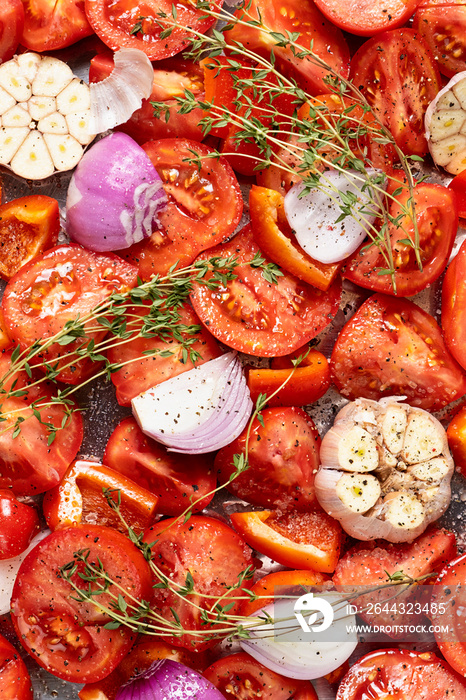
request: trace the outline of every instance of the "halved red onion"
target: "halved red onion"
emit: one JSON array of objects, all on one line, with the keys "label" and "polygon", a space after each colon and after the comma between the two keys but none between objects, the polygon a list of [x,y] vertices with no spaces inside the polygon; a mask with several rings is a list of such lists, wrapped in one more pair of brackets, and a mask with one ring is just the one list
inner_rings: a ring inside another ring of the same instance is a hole
[{"label": "halved red onion", "polygon": [[181,663],[167,659],[163,659],[154,662],[149,668],[131,679],[119,689],[116,695],[116,700],[224,700],[223,694],[209,681],[197,672]]},{"label": "halved red onion", "polygon": [[131,137],[122,133],[113,133],[93,145],[84,155],[74,173],[69,186],[66,207],[66,230],[71,239],[96,252],[106,252],[125,248],[150,236],[157,225],[157,215],[165,205],[167,200],[161,179],[146,153]]},{"label": "halved red onion", "polygon": [[144,433],[166,446],[169,450],[189,454],[200,454],[214,451],[228,444],[241,434],[250,416],[253,405],[241,365],[235,354],[230,352],[170,379],[141,394],[132,401],[133,414]]}]

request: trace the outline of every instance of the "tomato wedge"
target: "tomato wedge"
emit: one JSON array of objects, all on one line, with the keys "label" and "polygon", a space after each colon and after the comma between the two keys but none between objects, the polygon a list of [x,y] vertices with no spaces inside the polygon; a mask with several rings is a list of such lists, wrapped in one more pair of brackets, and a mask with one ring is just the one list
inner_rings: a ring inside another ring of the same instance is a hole
[{"label": "tomato wedge", "polygon": [[448,269],[443,282],[442,295],[442,308],[441,323],[446,346],[459,364],[466,370],[466,347],[465,343],[466,335],[466,309],[465,305],[466,293],[466,242],[463,242],[458,253],[453,260]]},{"label": "tomato wedge", "polygon": [[464,476],[466,476],[466,407],[462,407],[455,415],[449,424],[447,430],[448,444],[454,460],[456,469]]},{"label": "tomato wedge", "polygon": [[444,568],[437,579],[432,598],[432,622],[435,626],[435,638],[441,652],[450,665],[463,676],[466,674],[466,628],[464,616],[457,612],[463,610],[466,600],[466,554],[452,561]]},{"label": "tomato wedge", "polygon": [[360,0],[356,2],[348,3],[343,0],[315,0],[317,6],[326,17],[336,25],[342,29],[353,34],[364,36],[373,36],[383,31],[399,27],[407,21],[419,4],[419,0]]},{"label": "tomato wedge", "polygon": [[0,684],[2,700],[33,700],[33,691],[31,682],[27,668],[18,651],[4,637],[0,635]]},{"label": "tomato wedge", "polygon": [[422,0],[413,18],[413,28],[423,36],[437,62],[441,73],[449,77],[466,70],[466,5],[464,0]]},{"label": "tomato wedge", "polygon": [[12,58],[16,51],[23,31],[24,23],[24,8],[22,0],[3,0],[0,10],[0,63],[6,62]]},{"label": "tomato wedge", "polygon": [[93,30],[86,17],[84,6],[86,0],[23,0],[25,15],[24,29],[21,39],[21,44],[32,51],[43,52],[68,47],[83,38],[92,34]]},{"label": "tomato wedge", "polygon": [[5,489],[0,489],[0,560],[8,559],[16,556],[26,550],[32,539],[40,530],[39,517],[37,511],[34,507],[21,502],[17,500],[12,492]]}]

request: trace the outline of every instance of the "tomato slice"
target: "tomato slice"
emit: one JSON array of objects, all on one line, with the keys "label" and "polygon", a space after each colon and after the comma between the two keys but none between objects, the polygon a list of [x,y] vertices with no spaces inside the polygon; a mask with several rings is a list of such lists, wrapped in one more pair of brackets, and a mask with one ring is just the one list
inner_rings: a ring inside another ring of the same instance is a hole
[{"label": "tomato slice", "polygon": [[21,39],[21,44],[30,50],[39,52],[53,50],[69,46],[81,39],[92,34],[93,30],[88,21],[84,10],[85,0],[22,0],[25,12],[24,30]]},{"label": "tomato slice", "polygon": [[379,292],[396,296],[413,296],[424,289],[438,278],[445,268],[453,246],[458,226],[458,218],[455,195],[447,188],[436,184],[422,183],[415,186],[413,196],[418,233],[419,253],[422,269],[419,269],[414,249],[408,241],[416,241],[416,235],[413,222],[405,212],[409,209],[410,193],[406,187],[390,205],[388,229],[385,241],[389,235],[394,272],[394,276],[382,273],[387,269],[386,250],[382,251],[376,244],[364,243],[346,265],[343,276],[363,287]]},{"label": "tomato slice", "polygon": [[338,309],[341,293],[341,283],[338,278],[326,292],[315,289],[288,273],[278,278],[277,284],[264,278],[260,269],[248,264],[260,251],[253,238],[251,226],[247,226],[229,242],[203,253],[198,259],[207,259],[218,256],[227,258],[231,256],[237,257],[239,264],[235,269],[236,279],[229,281],[221,292],[209,290],[205,285],[195,284],[191,299],[196,312],[202,322],[217,339],[234,349],[253,355],[265,357],[286,355],[300,347],[314,337],[327,326]]},{"label": "tomato slice", "polygon": [[[104,43],[112,49],[133,48],[144,51],[151,61],[167,58],[182,51],[189,43],[190,32],[180,27],[173,28],[172,3],[168,0],[97,0],[85,0],[85,11],[92,28]],[[206,32],[215,22],[215,16],[209,16],[206,12],[187,0],[182,0],[176,3],[176,20],[180,25],[201,33]],[[212,11],[216,8],[215,2],[211,2],[207,4]],[[166,33],[171,27],[171,32]]]},{"label": "tomato slice", "polygon": [[319,465],[320,438],[312,420],[303,409],[295,407],[287,408],[267,408],[262,411],[261,420],[255,419],[251,427],[245,428],[242,434],[231,443],[219,451],[215,459],[215,467],[221,483],[227,483],[235,470],[233,459],[234,454],[243,453],[248,445],[248,462],[250,467],[225,486],[231,493],[252,504],[264,507],[306,509],[315,502],[314,477]]},{"label": "tomato slice", "polygon": [[[173,338],[168,341],[158,335],[150,337],[140,336],[144,317],[148,312],[148,306],[132,307],[129,312],[134,324],[128,324],[128,331],[133,335],[124,343],[110,349],[107,354],[108,360],[116,365],[122,364],[121,368],[112,373],[111,378],[116,388],[116,397],[120,405],[129,406],[133,398],[162,382],[213,359],[221,354],[216,342],[207,329],[202,327],[196,314],[187,305],[176,310],[181,315],[177,332],[189,345],[187,349],[178,341]],[[192,363],[190,353],[199,353],[199,358]],[[141,321],[136,321],[139,316]]]},{"label": "tomato slice", "polygon": [[[234,14],[245,23],[237,22],[232,29],[224,32],[225,39],[231,45],[238,41],[246,48],[269,60],[272,51],[274,52],[277,66],[284,75],[292,75],[301,86],[313,95],[328,91],[328,85],[325,80],[329,73],[328,69],[319,66],[309,58],[298,58],[299,50],[289,46],[280,47],[276,38],[271,35],[270,31],[287,36],[287,32],[299,32],[298,45],[310,49],[336,73],[345,78],[348,77],[349,53],[348,47],[341,31],[325,18],[311,0],[283,0],[279,3],[266,0],[254,0],[248,2],[246,10],[238,9]],[[261,30],[261,26],[267,27],[266,31]]]},{"label": "tomato slice", "polygon": [[210,455],[183,455],[173,452],[168,452],[166,448],[142,433],[134,418],[130,417],[120,422],[111,435],[105,450],[103,461],[116,471],[132,479],[138,484],[158,496],[158,514],[180,516],[186,509],[191,508],[196,512],[204,509],[211,501],[216,484],[215,472]]},{"label": "tomato slice", "polygon": [[455,192],[457,200],[458,213],[461,218],[466,218],[466,169],[464,171],[455,176],[448,186],[450,188]]},{"label": "tomato slice", "polygon": [[429,151],[424,133],[424,117],[427,107],[437,94],[441,87],[440,74],[433,56],[424,39],[412,29],[402,28],[382,33],[368,40],[354,55],[351,65],[351,74],[354,84],[362,91],[378,117],[391,132],[396,142],[404,153],[422,156]]},{"label": "tomato slice", "polygon": [[204,671],[204,675],[214,686],[220,690],[225,697],[241,698],[241,700],[254,700],[258,697],[262,700],[317,700],[317,696],[310,682],[286,678],[270,670],[254,659],[247,653],[242,652],[221,658]]},{"label": "tomato slice", "polygon": [[465,313],[466,287],[466,243],[463,242],[458,253],[449,266],[443,282],[442,293],[442,308],[441,323],[446,346],[462,367],[466,369],[466,347],[465,343],[466,321]]},{"label": "tomato slice", "polygon": [[27,668],[18,651],[0,634],[0,683],[2,700],[33,700],[33,691],[31,682]]},{"label": "tomato slice", "polygon": [[[25,370],[12,375],[2,388],[9,392],[15,381],[14,390],[20,392],[19,396],[14,396],[2,400],[2,429],[0,433],[0,488],[11,489],[17,495],[32,495],[42,493],[56,485],[79,450],[83,437],[83,426],[81,413],[75,410],[67,421],[65,409],[61,404],[51,402],[53,388],[43,382],[28,386],[38,376],[35,375],[30,379]],[[10,368],[11,353],[3,353],[0,357],[0,377],[4,377]],[[49,446],[50,433],[47,428],[47,423],[57,428],[56,437]],[[42,420],[32,413],[31,405],[34,401]],[[18,424],[18,418],[23,420]]]},{"label": "tomato slice", "polygon": [[420,0],[359,0],[355,3],[348,3],[343,0],[315,0],[317,6],[326,17],[336,25],[342,29],[353,34],[364,36],[373,36],[381,32],[399,27],[409,19],[418,5]]},{"label": "tomato slice", "polygon": [[441,652],[450,665],[463,676],[466,674],[466,630],[464,618],[461,613],[466,603],[465,587],[466,575],[466,554],[448,563],[437,579],[432,598],[432,622],[435,627],[435,638]]},{"label": "tomato slice", "polygon": [[[236,598],[241,596],[242,588],[247,585],[252,572],[252,559],[250,549],[236,532],[222,521],[208,516],[194,515],[185,522],[178,519],[163,520],[150,528],[144,535],[144,541],[151,545],[153,559],[162,573],[169,578],[173,585],[182,587],[186,584],[188,571],[194,583],[194,592],[181,596],[168,589],[154,587],[153,602],[160,615],[172,622],[179,619],[186,632],[181,636],[166,638],[170,643],[196,652],[210,647],[218,641],[215,637],[215,624],[206,620],[214,620],[218,611],[206,615],[203,611],[211,610],[214,598],[222,596],[221,606],[228,606],[228,613],[233,615],[238,611],[240,603]],[[206,635],[191,634],[187,631],[205,630]],[[160,580],[154,576],[154,585]],[[225,622],[220,622],[221,627],[225,628]]]},{"label": "tomato slice", "polygon": [[338,522],[322,511],[309,509],[305,512],[289,511],[284,513],[280,511],[274,512],[267,510],[261,511],[232,513],[230,517],[235,528],[251,547],[284,566],[299,569],[311,569],[318,572],[329,573],[333,572],[338,561],[342,540],[342,530]]},{"label": "tomato slice", "polygon": [[380,651],[374,651],[355,662],[343,679],[338,689],[336,700],[384,700],[390,698],[398,700],[437,700],[451,696],[460,700],[466,699],[466,681],[456,673],[443,661],[430,652],[418,653],[405,650],[385,649]]},{"label": "tomato slice", "polygon": [[17,500],[11,491],[4,489],[0,489],[0,560],[8,559],[16,556],[26,550],[30,542],[34,536],[40,529],[39,519],[37,511],[34,507],[28,505]]},{"label": "tomato slice", "polygon": [[[21,643],[38,664],[58,677],[71,682],[94,682],[108,675],[131,648],[135,635],[128,628],[104,629],[111,617],[89,602],[80,602],[70,585],[60,574],[60,569],[73,561],[75,552],[88,550],[88,564],[100,562],[111,580],[118,583],[118,589],[113,582],[95,599],[103,606],[109,606],[113,595],[131,605],[133,600],[148,600],[151,592],[151,579],[148,565],[141,553],[124,535],[110,528],[94,525],[76,525],[70,528],[58,529],[40,542],[27,556],[21,565],[12,595],[12,620]],[[79,575],[84,573],[83,563],[76,562],[77,569],[71,580],[81,589],[83,582]],[[98,590],[99,582],[89,584],[93,590]]]},{"label": "tomato slice", "polygon": [[[152,91],[149,98],[143,100],[140,108],[135,111],[127,122],[118,126],[116,130],[125,132],[141,145],[150,140],[177,137],[183,137],[191,140],[202,141],[203,133],[199,123],[204,113],[199,107],[186,114],[182,114],[176,98],[185,96],[185,90],[189,90],[199,101],[204,99],[204,72],[199,64],[176,57],[154,63],[154,78]],[[99,54],[91,59],[89,74],[89,83],[100,82],[110,75],[114,67],[113,56],[108,54]],[[163,103],[163,107],[157,108],[153,106],[152,102]]]},{"label": "tomato slice", "polygon": [[408,403],[432,411],[439,410],[466,392],[466,377],[461,368],[447,350],[439,327],[432,317],[411,301],[376,294],[368,299],[342,329],[335,344],[330,361],[333,380],[341,393],[351,400],[361,397],[377,400],[387,395],[406,395]]},{"label": "tomato slice", "polygon": [[456,73],[466,70],[466,6],[463,0],[422,0],[413,18],[413,28],[423,36],[438,64],[441,73],[452,78]]},{"label": "tomato slice", "polygon": [[16,51],[23,31],[24,23],[24,8],[22,0],[3,0],[0,10],[0,63],[6,62],[12,58]]},{"label": "tomato slice", "polygon": [[24,265],[43,252],[57,243],[60,226],[59,208],[57,200],[43,195],[33,195],[15,199],[0,206],[0,244],[2,251],[2,257],[0,261],[0,276],[4,279],[8,280]]},{"label": "tomato slice", "polygon": [[[23,267],[9,282],[4,294],[2,304],[8,331],[11,337],[24,351],[36,341],[52,337],[63,328],[66,322],[83,316],[114,293],[127,291],[137,284],[137,269],[112,254],[97,254],[86,250],[77,245],[63,245],[52,248]],[[98,343],[106,334],[106,330],[92,330],[84,337],[65,345],[53,344],[39,356],[43,361],[52,364],[58,360],[58,368],[63,367],[59,374],[59,379],[70,384],[77,384],[93,372],[95,364],[87,358],[79,359],[74,353],[77,348],[88,343],[91,338]],[[67,358],[60,359],[63,354]]]},{"label": "tomato slice", "polygon": [[[163,230],[155,231],[147,241],[134,245],[119,254],[138,265],[142,279],[148,279],[155,274],[165,275],[173,265],[186,266],[202,251],[218,244],[232,234],[239,222],[243,208],[241,191],[235,174],[225,159],[213,159],[208,155],[214,152],[203,144],[185,139],[164,139],[156,141],[148,141],[143,147],[162,179],[168,198],[167,206],[159,216]],[[196,158],[201,158],[199,170]]]}]

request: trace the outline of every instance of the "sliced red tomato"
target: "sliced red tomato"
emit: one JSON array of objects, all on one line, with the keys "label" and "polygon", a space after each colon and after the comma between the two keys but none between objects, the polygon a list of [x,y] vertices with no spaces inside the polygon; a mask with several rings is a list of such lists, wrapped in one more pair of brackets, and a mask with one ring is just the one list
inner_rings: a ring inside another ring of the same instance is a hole
[{"label": "sliced red tomato", "polygon": [[309,681],[302,681],[286,678],[270,670],[254,659],[247,653],[242,652],[221,658],[204,671],[204,675],[227,699],[229,696],[243,700],[254,700],[258,697],[262,700],[317,700],[317,696]]},{"label": "sliced red tomato", "polygon": [[458,213],[461,218],[466,218],[466,169],[464,171],[455,176],[448,186],[450,188],[455,192],[456,196],[458,209]]},{"label": "sliced red tomato", "polygon": [[[51,402],[53,388],[43,382],[29,387],[31,380],[25,371],[13,373],[1,388],[7,392],[14,391],[18,395],[2,399],[2,427],[0,433],[0,488],[11,489],[17,495],[30,495],[42,493],[56,485],[79,450],[83,436],[83,428],[81,414],[75,410],[67,420],[64,406]],[[0,377],[4,377],[10,368],[11,353],[0,354]],[[49,446],[50,433],[46,425],[47,423],[57,428],[56,437]],[[33,413],[32,402],[41,415],[41,421]]]},{"label": "sliced red tomato", "polygon": [[285,512],[261,511],[231,513],[231,519],[235,528],[251,547],[282,565],[297,569],[311,569],[318,572],[329,573],[333,572],[338,561],[342,540],[342,530],[338,522],[322,511],[309,509],[305,512],[289,511]]},{"label": "sliced red tomato", "polygon": [[0,277],[7,280],[11,278],[20,268],[43,252],[57,243],[60,226],[59,206],[57,200],[43,195],[33,195],[15,199],[0,206],[0,244],[2,252],[2,257],[0,261]]},{"label": "sliced red tomato", "polygon": [[5,351],[3,350],[10,349],[13,345],[13,343],[10,337],[9,337],[4,318],[3,310],[4,309],[0,308],[0,351]]},{"label": "sliced red tomato", "polygon": [[39,52],[53,50],[69,46],[81,39],[92,34],[93,30],[88,21],[84,10],[85,0],[22,0],[25,12],[24,30],[21,39],[21,44],[30,50]]},{"label": "sliced red tomato", "polygon": [[0,684],[2,700],[33,700],[33,691],[31,682],[27,668],[18,651],[4,637],[0,635]]},{"label": "sliced red tomato", "polygon": [[0,560],[8,559],[17,556],[26,550],[35,534],[40,530],[39,517],[35,508],[17,500],[12,492],[4,489],[0,489]]},{"label": "sliced red tomato", "polygon": [[441,652],[449,664],[459,673],[463,676],[466,674],[466,630],[465,617],[461,614],[466,604],[466,554],[448,563],[437,579],[432,598],[432,622],[435,627],[435,638]]},{"label": "sliced red tomato", "polygon": [[314,337],[330,323],[339,306],[342,284],[338,278],[326,292],[314,289],[287,272],[275,282],[268,281],[259,268],[248,264],[257,255],[263,256],[253,238],[251,226],[247,226],[229,242],[203,253],[198,259],[208,259],[215,256],[226,258],[233,255],[239,262],[235,269],[236,279],[229,281],[221,291],[209,290],[205,285],[195,284],[191,299],[196,312],[202,322],[214,336],[231,348],[253,355],[265,357],[286,355],[300,347]]},{"label": "sliced red tomato", "polygon": [[107,676],[127,653],[133,644],[135,635],[127,628],[109,629],[104,627],[112,619],[93,603],[78,601],[70,583],[59,573],[62,567],[75,562],[76,569],[71,580],[81,589],[83,585],[84,564],[75,559],[75,553],[88,551],[87,562],[97,567],[100,563],[112,583],[102,592],[103,580],[98,580],[85,585],[100,593],[96,599],[101,606],[110,606],[113,596],[120,597],[130,606],[134,600],[148,600],[151,592],[151,578],[148,564],[138,549],[122,534],[110,528],[94,525],[77,525],[57,530],[44,539],[30,552],[21,565],[12,594],[12,618],[18,637],[25,648],[38,664],[58,677],[71,682],[94,682]]},{"label": "sliced red tomato", "polygon": [[376,294],[368,299],[342,329],[335,344],[330,361],[333,380],[341,393],[351,400],[361,397],[377,400],[387,395],[406,395],[408,403],[432,411],[439,410],[466,392],[466,377],[461,368],[448,351],[442,338],[440,329],[434,319],[411,301]]},{"label": "sliced red tomato", "polygon": [[158,496],[158,512],[164,515],[179,515],[189,508],[200,512],[210,503],[216,484],[216,479],[211,455],[183,455],[173,452],[168,452],[165,447],[144,435],[134,419],[130,417],[120,422],[111,435],[106,447],[103,460],[110,467],[132,479],[141,486]]},{"label": "sliced red tomato", "polygon": [[398,700],[437,700],[451,696],[459,700],[466,699],[466,681],[443,661],[431,652],[418,653],[406,650],[384,649],[385,650],[371,652],[354,663],[343,679],[338,689],[336,700],[364,700],[369,697],[373,700],[384,700],[389,697]]},{"label": "sliced red tomato", "polygon": [[[285,0],[279,3],[265,0],[253,0],[247,6],[247,10],[239,9],[234,14],[245,23],[236,23],[231,30],[224,32],[225,40],[231,45],[236,41],[267,59],[274,52],[277,66],[284,75],[292,75],[302,87],[312,94],[318,94],[329,90],[324,78],[336,73],[344,78],[348,77],[349,51],[342,33],[324,17],[311,0]],[[278,38],[272,36],[272,32],[286,36],[288,32],[300,32],[296,50],[290,46],[280,47]],[[312,59],[298,57],[300,46],[313,51],[330,69],[318,66]],[[261,31],[261,25],[267,29]]]},{"label": "sliced red tomato", "polygon": [[143,279],[148,279],[155,274],[165,275],[171,267],[177,264],[181,267],[190,264],[200,252],[218,244],[232,234],[239,222],[243,208],[242,194],[236,177],[227,160],[208,157],[214,151],[203,144],[182,138],[150,141],[143,146],[162,179],[169,203],[159,217],[162,229],[154,232],[147,241],[134,245],[119,254],[138,265],[139,272]]},{"label": "sliced red tomato", "polygon": [[[129,120],[116,128],[131,136],[139,145],[151,140],[175,137],[183,137],[191,140],[202,141],[203,133],[199,123],[203,116],[203,111],[197,107],[187,114],[182,114],[176,98],[185,96],[185,90],[189,90],[198,100],[204,100],[203,68],[198,64],[175,57],[157,62],[154,66],[154,78],[152,92],[149,98],[142,101],[141,107],[134,112]],[[89,74],[89,83],[100,82],[110,75],[114,67],[113,56],[109,54],[99,54],[91,59]],[[156,107],[151,103],[164,103]]]},{"label": "sliced red tomato", "polygon": [[[344,277],[361,286],[375,291],[396,296],[413,296],[424,289],[438,278],[445,268],[453,246],[458,226],[458,217],[455,194],[447,188],[437,184],[421,183],[414,188],[413,197],[417,230],[416,234],[412,216],[405,213],[410,206],[410,192],[406,187],[391,203],[389,213],[390,219],[385,237],[385,245],[389,236],[391,249],[390,253],[394,271],[393,276],[387,273],[390,261],[386,248],[381,249],[378,245],[365,242],[348,262],[343,273]],[[418,241],[419,257],[422,268],[420,269],[412,242]]]},{"label": "sliced red tomato", "polygon": [[[313,403],[323,396],[329,388],[331,381],[330,367],[327,358],[320,352],[304,346],[291,355],[272,359],[271,369],[248,367],[247,380],[253,402],[256,402],[260,394],[269,396],[267,406],[303,406]],[[298,366],[294,367],[292,360],[296,360],[300,356],[304,357]],[[269,505],[263,503],[259,505]]]},{"label": "sliced red tomato", "polygon": [[[112,254],[98,254],[88,251],[77,245],[63,245],[52,248],[20,269],[7,285],[2,301],[5,320],[9,335],[24,350],[37,341],[50,338],[63,329],[66,322],[84,316],[113,293],[127,291],[137,284],[137,269]],[[82,345],[86,346],[92,337],[96,343],[106,335],[105,329],[101,331],[91,331],[84,337],[65,345],[55,343],[38,356],[45,362],[55,364],[58,360],[59,380],[75,385],[92,373],[95,364],[87,358],[79,359],[73,352]]]},{"label": "sliced red tomato", "polygon": [[355,54],[351,63],[351,73],[354,84],[361,90],[377,116],[391,132],[396,142],[404,153],[422,156],[428,152],[427,142],[424,133],[424,117],[427,107],[437,94],[441,87],[440,75],[434,58],[424,39],[412,29],[402,28],[382,33],[368,40]]},{"label": "sliced red tomato", "polygon": [[[144,51],[151,61],[167,58],[182,51],[188,44],[191,34],[181,27],[187,27],[196,32],[204,33],[215,23],[215,16],[185,0],[176,3],[176,17],[172,13],[172,3],[168,0],[100,0],[85,0],[85,9],[87,17],[93,29],[103,42],[112,49],[133,48]],[[212,11],[217,7],[213,1],[207,4]],[[177,28],[172,27],[175,21],[182,26]]]},{"label": "sliced red tomato", "polygon": [[[230,492],[252,504],[264,507],[287,508],[306,508],[315,501],[314,479],[319,463],[320,437],[313,422],[303,409],[295,407],[287,408],[265,408],[261,413],[261,420],[255,419],[250,427],[245,428],[242,434],[231,443],[219,451],[215,459],[215,467],[221,483],[229,482],[226,487]],[[233,456],[244,452],[248,446],[248,460],[249,468],[228,482],[234,472]]]},{"label": "sliced red tomato", "polygon": [[[185,630],[195,631],[204,630],[207,634],[199,636],[186,632],[181,636],[166,638],[173,645],[199,651],[215,645],[215,624],[207,622],[204,611],[212,609],[213,599],[205,596],[223,597],[220,606],[228,606],[228,611],[232,616],[238,611],[240,602],[234,598],[240,596],[243,588],[252,574],[252,563],[251,551],[238,534],[222,521],[208,516],[194,515],[184,523],[179,519],[163,520],[150,528],[144,535],[144,542],[150,543],[153,558],[162,574],[168,577],[174,586],[185,586],[189,572],[194,584],[194,592],[181,596],[166,588],[154,588],[153,603],[164,618],[172,622],[178,619]],[[215,605],[215,612],[207,613],[207,619],[214,621],[218,611]],[[160,582],[154,575],[154,585]],[[219,622],[224,630],[226,623]]]},{"label": "sliced red tomato", "polygon": [[466,321],[465,315],[466,311],[465,303],[466,297],[466,244],[464,241],[458,253],[449,266],[443,282],[442,293],[442,309],[441,322],[445,344],[453,356],[463,368],[466,368],[466,347],[465,343]]},{"label": "sliced red tomato", "polygon": [[317,6],[326,17],[336,25],[342,29],[353,34],[364,36],[373,36],[381,32],[399,27],[406,23],[418,5],[420,0],[360,0],[356,3],[346,3],[342,0],[315,0]]},{"label": "sliced red tomato", "polygon": [[321,586],[329,579],[326,575],[319,572],[308,570],[285,570],[271,573],[260,579],[248,590],[258,597],[254,600],[248,600],[243,602],[241,610],[241,614],[245,616],[251,616],[259,609],[273,603],[275,599],[281,595],[297,593],[301,596],[308,587]]},{"label": "sliced red tomato", "polygon": [[328,290],[341,268],[341,264],[325,264],[312,259],[298,244],[291,228],[288,223],[284,207],[284,197],[276,190],[259,187],[253,185],[250,192],[249,203],[251,220],[254,238],[261,249],[270,259],[292,274],[315,287],[324,291]]},{"label": "sliced red tomato", "polygon": [[24,9],[22,0],[3,0],[0,10],[0,63],[6,62],[13,57],[20,41],[24,25]]},{"label": "sliced red tomato", "polygon": [[413,18],[413,28],[423,36],[438,64],[441,73],[449,77],[466,69],[466,5],[464,0],[422,0]]},{"label": "sliced red tomato", "polygon": [[[201,326],[198,318],[188,305],[178,309],[179,321],[177,332],[188,344],[187,348],[179,341],[172,338],[168,341],[163,338],[163,331],[158,335],[150,337],[140,335],[144,317],[149,311],[147,306],[132,307],[128,312],[133,321],[133,325],[128,324],[128,331],[133,334],[127,342],[110,349],[107,354],[108,360],[113,364],[123,366],[111,374],[112,381],[116,388],[117,401],[120,405],[129,406],[133,398],[162,382],[213,359],[221,354],[216,342],[209,332]],[[140,316],[140,322],[135,321]]]},{"label": "sliced red tomato", "polygon": [[456,469],[464,476],[466,476],[466,407],[462,407],[459,411],[453,418],[449,424],[447,430],[448,444],[454,460]]}]

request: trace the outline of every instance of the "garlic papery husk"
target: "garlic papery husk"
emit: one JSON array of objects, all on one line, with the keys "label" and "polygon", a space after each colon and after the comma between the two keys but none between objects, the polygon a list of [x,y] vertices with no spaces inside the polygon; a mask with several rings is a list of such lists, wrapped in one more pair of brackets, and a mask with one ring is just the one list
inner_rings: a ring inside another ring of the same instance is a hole
[{"label": "garlic papery husk", "polygon": [[96,133],[101,133],[128,121],[134,112],[141,107],[142,100],[150,97],[152,91],[154,75],[152,64],[144,52],[138,49],[123,48],[113,54],[115,67],[111,74],[103,80],[90,85],[90,128]]},{"label": "garlic papery husk", "polygon": [[398,401],[401,397],[386,397],[378,402],[360,398],[346,405],[337,415],[333,426],[323,438],[320,455],[321,465],[315,479],[316,496],[323,509],[340,522],[344,530],[351,536],[361,540],[385,539],[390,542],[410,542],[420,535],[430,523],[438,519],[448,507],[451,497],[450,482],[455,466],[449,450],[446,433],[440,422],[428,412]]},{"label": "garlic papery husk", "polygon": [[466,169],[466,70],[454,76],[446,86],[441,90],[427,108],[425,116],[425,131],[430,153],[436,165],[443,167],[450,173],[455,175]]}]

